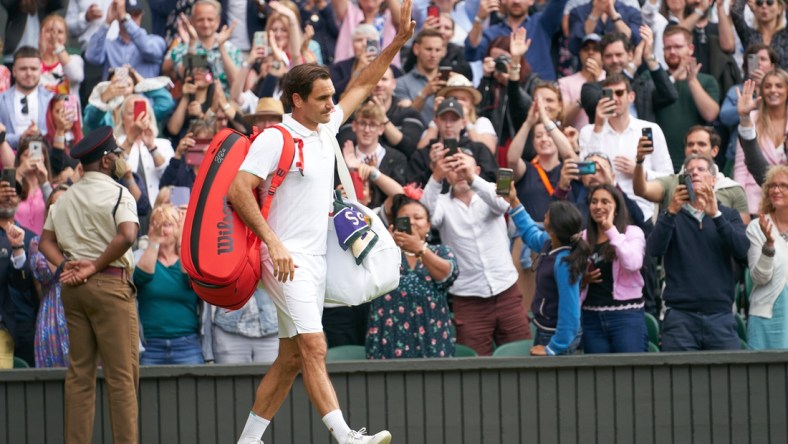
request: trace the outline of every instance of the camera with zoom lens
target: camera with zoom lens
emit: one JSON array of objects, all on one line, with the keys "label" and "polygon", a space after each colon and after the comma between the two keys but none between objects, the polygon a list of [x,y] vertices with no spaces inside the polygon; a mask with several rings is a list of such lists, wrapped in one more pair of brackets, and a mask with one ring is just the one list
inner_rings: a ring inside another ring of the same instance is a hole
[{"label": "camera with zoom lens", "polygon": [[508,67],[511,62],[511,58],[506,55],[500,55],[494,59],[495,64],[494,69],[496,72],[508,73]]}]

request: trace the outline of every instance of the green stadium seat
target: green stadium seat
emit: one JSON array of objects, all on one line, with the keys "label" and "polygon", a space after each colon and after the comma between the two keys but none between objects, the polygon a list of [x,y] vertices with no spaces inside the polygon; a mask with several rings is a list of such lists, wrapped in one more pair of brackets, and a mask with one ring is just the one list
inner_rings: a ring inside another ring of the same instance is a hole
[{"label": "green stadium seat", "polygon": [[658,346],[654,343],[650,341],[648,343],[648,352],[660,352],[660,350]]},{"label": "green stadium seat", "polygon": [[648,340],[656,345],[660,344],[660,328],[658,320],[652,315],[650,313],[644,312],[644,316],[646,324],[648,336]]},{"label": "green stadium seat", "polygon": [[737,332],[740,339],[745,343],[747,342],[747,333],[746,326],[745,322],[743,318],[738,312],[734,314],[736,320]]},{"label": "green stadium seat", "polygon": [[15,356],[14,355],[13,362],[13,368],[30,368],[29,364],[23,359],[19,357]]},{"label": "green stadium seat", "polygon": [[366,352],[364,346],[356,345],[345,345],[329,348],[327,351],[327,362],[347,361],[358,360],[366,360]]},{"label": "green stadium seat", "polygon": [[455,352],[454,357],[477,357],[478,355],[475,350],[469,347],[462,344],[455,344]]},{"label": "green stadium seat", "polygon": [[501,345],[493,352],[493,357],[501,357],[524,356],[530,356],[530,350],[533,345],[533,340],[529,339],[516,341]]}]

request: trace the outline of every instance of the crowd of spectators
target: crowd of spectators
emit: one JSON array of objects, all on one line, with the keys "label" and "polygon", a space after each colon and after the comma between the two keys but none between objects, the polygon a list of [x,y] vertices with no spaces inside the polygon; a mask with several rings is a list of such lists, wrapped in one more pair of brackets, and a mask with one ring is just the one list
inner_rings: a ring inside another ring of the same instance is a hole
[{"label": "crowd of spectators", "polygon": [[[325,306],[324,323],[329,346],[363,345],[370,359],[453,356],[458,344],[485,356],[508,342],[532,339],[534,355],[647,351],[652,344],[668,352],[742,348],[736,318],[745,319],[750,349],[788,348],[788,155],[788,32],[785,0],[417,0],[412,13],[418,31],[337,137],[362,202],[377,210],[403,250],[400,287],[360,307]],[[49,208],[83,176],[82,165],[70,156],[70,148],[95,128],[110,125],[123,155],[113,175],[133,196],[140,222],[132,280],[138,288],[141,364],[269,362],[278,354],[276,309],[261,285],[243,309],[230,311],[206,305],[193,292],[179,259],[182,224],[191,191],[209,140],[224,127],[251,135],[283,120],[281,77],[293,67],[307,62],[328,65],[338,99],[396,34],[400,11],[398,0],[279,0],[252,2],[228,0],[2,0],[8,15],[0,76],[0,367],[10,367],[15,356],[36,367],[68,366],[69,337],[60,296],[59,269],[37,250]],[[650,345],[645,318],[659,319],[662,336]]]}]

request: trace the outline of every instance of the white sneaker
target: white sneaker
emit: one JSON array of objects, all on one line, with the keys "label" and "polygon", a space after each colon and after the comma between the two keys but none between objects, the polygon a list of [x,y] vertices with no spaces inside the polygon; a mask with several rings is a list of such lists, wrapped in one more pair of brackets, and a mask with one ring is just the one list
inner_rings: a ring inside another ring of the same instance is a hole
[{"label": "white sneaker", "polygon": [[372,436],[366,435],[366,429],[363,428],[358,431],[350,431],[345,444],[389,444],[391,441],[391,434],[387,431],[382,431]]},{"label": "white sneaker", "polygon": [[264,444],[261,439],[256,439],[252,438],[244,441],[239,441],[239,444]]}]

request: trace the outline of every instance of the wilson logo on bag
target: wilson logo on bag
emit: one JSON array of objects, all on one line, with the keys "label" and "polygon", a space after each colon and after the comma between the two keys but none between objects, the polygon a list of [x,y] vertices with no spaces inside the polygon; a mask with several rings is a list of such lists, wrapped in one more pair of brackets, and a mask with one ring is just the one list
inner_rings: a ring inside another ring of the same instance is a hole
[{"label": "wilson logo on bag", "polygon": [[[252,141],[260,134],[255,134],[251,139],[236,131],[225,127],[216,135],[207,149],[192,190],[183,230],[181,249],[181,261],[197,295],[210,304],[227,309],[238,309],[244,306],[254,292],[261,277],[260,240],[242,221],[227,199],[227,193],[249,151]],[[283,182],[295,156],[294,140],[288,131],[281,127],[275,126],[265,129],[270,131],[279,130],[284,138],[282,153],[275,173],[261,209],[261,213],[266,219],[276,190]]]}]

